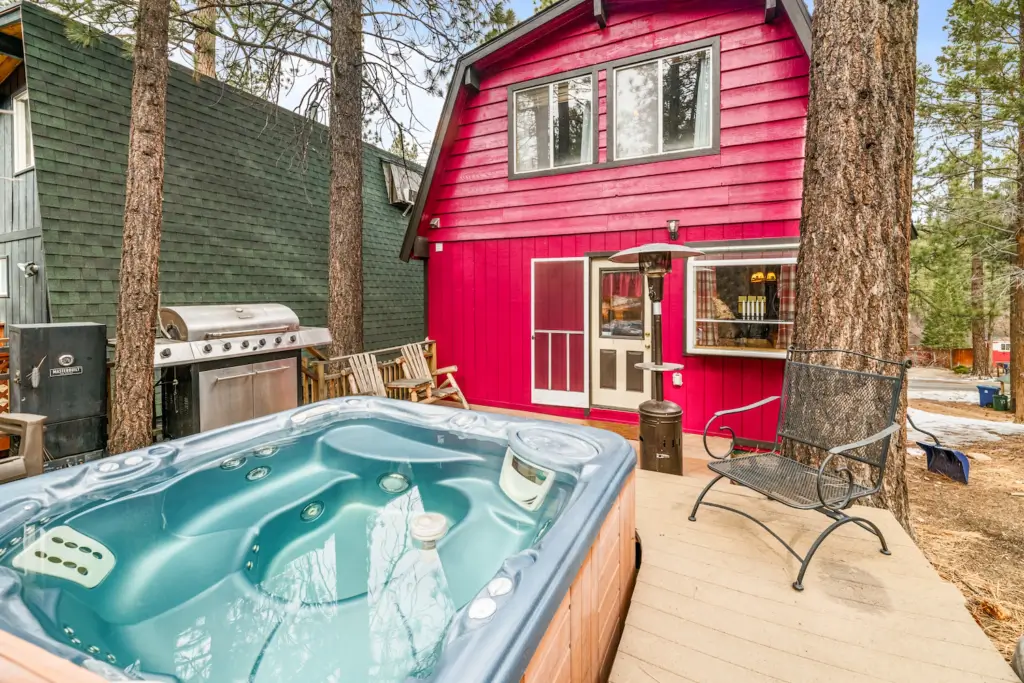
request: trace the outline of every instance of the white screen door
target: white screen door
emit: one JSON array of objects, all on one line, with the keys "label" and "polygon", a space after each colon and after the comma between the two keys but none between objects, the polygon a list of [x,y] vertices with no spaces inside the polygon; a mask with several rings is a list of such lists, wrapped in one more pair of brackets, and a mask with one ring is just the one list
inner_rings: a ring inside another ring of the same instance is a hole
[{"label": "white screen door", "polygon": [[557,259],[536,259],[532,260],[531,401],[538,404],[574,407],[588,407],[588,382],[589,366],[587,346],[588,271],[585,258],[561,258]]}]

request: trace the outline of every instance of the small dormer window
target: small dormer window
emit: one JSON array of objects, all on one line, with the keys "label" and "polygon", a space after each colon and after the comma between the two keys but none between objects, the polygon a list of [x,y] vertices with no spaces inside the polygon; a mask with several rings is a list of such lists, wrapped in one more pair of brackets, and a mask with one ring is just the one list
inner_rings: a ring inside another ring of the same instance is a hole
[{"label": "small dormer window", "polygon": [[15,173],[31,168],[34,164],[34,155],[30,119],[29,99],[27,91],[23,91],[14,97],[14,169]]},{"label": "small dormer window", "polygon": [[594,153],[594,96],[595,92],[593,74],[588,74],[518,89],[513,94],[512,120],[513,132],[514,164],[513,173],[517,174],[544,171],[593,163]]}]

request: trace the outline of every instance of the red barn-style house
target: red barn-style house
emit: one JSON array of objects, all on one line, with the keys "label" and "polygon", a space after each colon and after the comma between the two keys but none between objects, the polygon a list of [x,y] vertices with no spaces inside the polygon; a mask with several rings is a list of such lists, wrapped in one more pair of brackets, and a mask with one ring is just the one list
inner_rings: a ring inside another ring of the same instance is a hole
[{"label": "red barn-style house", "polygon": [[[714,411],[745,405],[781,389],[784,352],[792,337],[795,264],[799,240],[810,43],[810,16],[802,0],[564,0],[462,57],[457,66],[403,246],[401,257],[427,259],[427,333],[437,340],[441,364],[458,364],[460,383],[472,403],[494,407],[629,422],[651,391],[651,377],[633,366],[651,358],[651,303],[637,271],[608,261],[615,251],[643,244],[674,240],[706,251],[668,275],[663,312],[665,360],[685,364],[683,372],[666,378],[665,397],[684,406],[684,430],[700,432]],[[740,434],[760,441],[773,439],[777,412],[768,408],[743,415]]]}]

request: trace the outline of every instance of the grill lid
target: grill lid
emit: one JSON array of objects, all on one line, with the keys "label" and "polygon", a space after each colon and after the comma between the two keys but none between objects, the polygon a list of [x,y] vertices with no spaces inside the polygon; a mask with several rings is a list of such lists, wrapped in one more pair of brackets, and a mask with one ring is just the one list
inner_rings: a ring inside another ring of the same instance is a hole
[{"label": "grill lid", "polygon": [[281,304],[242,304],[238,305],[203,305],[162,307],[159,314],[161,325],[171,339],[185,341],[197,341],[236,336],[299,331],[299,318],[289,307]]}]

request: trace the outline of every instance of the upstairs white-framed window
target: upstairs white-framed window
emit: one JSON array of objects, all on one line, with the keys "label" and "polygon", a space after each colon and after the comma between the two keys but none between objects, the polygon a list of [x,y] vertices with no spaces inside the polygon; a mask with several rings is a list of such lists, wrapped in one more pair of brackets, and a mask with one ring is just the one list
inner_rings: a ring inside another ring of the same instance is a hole
[{"label": "upstairs white-framed window", "polygon": [[687,156],[712,151],[718,147],[719,105],[719,75],[718,57],[719,43],[714,39],[678,48],[672,48],[625,60],[609,65],[611,84],[609,88],[611,120],[609,142],[609,158],[615,161],[640,160],[649,157]]},{"label": "upstairs white-framed window", "polygon": [[28,91],[23,91],[13,97],[13,125],[14,159],[14,172],[17,173],[34,167],[34,150],[32,140]]},{"label": "upstairs white-framed window", "polygon": [[516,85],[511,93],[510,122],[510,175],[528,174],[593,164],[596,147],[595,124],[597,81],[594,71],[577,74],[569,74]]}]

